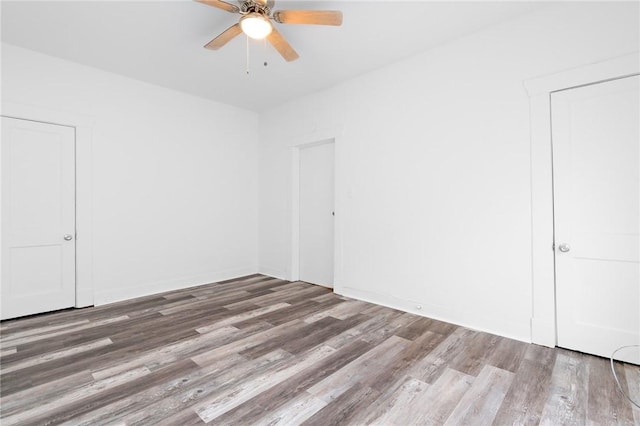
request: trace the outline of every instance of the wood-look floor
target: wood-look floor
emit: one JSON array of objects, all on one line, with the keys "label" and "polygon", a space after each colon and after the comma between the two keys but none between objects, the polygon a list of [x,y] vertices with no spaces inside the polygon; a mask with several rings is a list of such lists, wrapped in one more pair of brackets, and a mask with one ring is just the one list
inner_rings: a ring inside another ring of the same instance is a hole
[{"label": "wood-look floor", "polygon": [[[255,276],[162,294],[95,308],[61,311],[1,323],[1,425],[56,424],[88,425],[105,424],[187,425],[208,423],[220,425],[286,424],[325,425],[537,424],[640,424],[640,412],[621,396],[612,379],[608,360],[575,352],[531,345],[339,296],[322,287]],[[640,398],[640,367],[618,363],[617,371],[623,385],[636,399]]]}]

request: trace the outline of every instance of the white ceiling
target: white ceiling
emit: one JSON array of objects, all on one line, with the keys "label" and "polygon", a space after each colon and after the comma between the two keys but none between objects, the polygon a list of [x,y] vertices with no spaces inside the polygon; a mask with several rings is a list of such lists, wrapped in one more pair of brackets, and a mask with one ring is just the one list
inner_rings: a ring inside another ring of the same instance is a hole
[{"label": "white ceiling", "polygon": [[246,74],[246,39],[241,35],[217,52],[204,49],[203,45],[236,21],[239,16],[192,1],[41,1],[2,1],[2,41],[19,46],[173,89],[259,112],[269,107],[333,85],[445,42],[541,7],[531,2],[384,1],[276,1],[275,9],[337,9],[343,11],[344,22],[342,27],[287,25],[275,24],[301,56],[296,62],[286,63],[272,47],[256,41],[250,43],[250,73]]}]

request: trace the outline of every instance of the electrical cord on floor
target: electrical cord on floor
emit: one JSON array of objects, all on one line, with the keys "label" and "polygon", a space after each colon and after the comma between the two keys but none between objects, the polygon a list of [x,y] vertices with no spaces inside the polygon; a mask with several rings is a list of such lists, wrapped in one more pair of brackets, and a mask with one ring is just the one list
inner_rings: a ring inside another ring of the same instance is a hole
[{"label": "electrical cord on floor", "polygon": [[627,399],[634,405],[640,409],[640,404],[632,399],[623,389],[615,371],[614,364],[614,357],[616,353],[622,349],[636,347],[640,347],[640,345],[629,345],[620,347],[613,352],[610,358],[611,370],[614,378],[619,390],[623,395]]}]

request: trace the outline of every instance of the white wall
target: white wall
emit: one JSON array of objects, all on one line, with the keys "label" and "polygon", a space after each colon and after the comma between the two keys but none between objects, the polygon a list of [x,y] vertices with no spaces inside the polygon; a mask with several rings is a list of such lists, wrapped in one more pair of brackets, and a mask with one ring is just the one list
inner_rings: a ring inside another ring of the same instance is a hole
[{"label": "white wall", "polygon": [[254,273],[257,269],[257,114],[144,83],[12,46],[2,44],[2,103],[19,103],[33,107],[89,116],[93,123],[91,158],[79,158],[80,162],[90,162],[93,185],[92,213],[93,255],[91,270],[96,304]]},{"label": "white wall", "polygon": [[260,272],[288,278],[291,273],[291,145],[336,136],[336,210],[338,251],[340,255],[335,286],[337,292],[529,342],[532,310],[529,104],[523,80],[639,50],[638,2],[630,3],[575,3],[557,4],[453,42],[318,93],[270,110],[261,116],[260,171]]}]

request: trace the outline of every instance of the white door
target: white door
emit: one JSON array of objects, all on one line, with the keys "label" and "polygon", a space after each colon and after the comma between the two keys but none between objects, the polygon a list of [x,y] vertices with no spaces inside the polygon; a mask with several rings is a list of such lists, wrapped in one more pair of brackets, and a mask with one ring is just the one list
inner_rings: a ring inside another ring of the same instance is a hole
[{"label": "white door", "polygon": [[[640,344],[640,278],[639,233],[640,221],[639,126],[639,77],[635,76],[563,91],[552,94],[552,123],[554,190],[557,324],[558,346],[607,357],[618,347]],[[619,351],[619,359],[640,364],[640,351],[636,350]]]},{"label": "white door", "polygon": [[2,212],[1,244],[1,318],[5,319],[75,306],[75,130],[69,127],[2,117],[1,169],[2,183],[1,188]]},{"label": "white door", "polygon": [[299,210],[300,214],[299,229],[299,280],[329,287],[333,287],[334,256],[334,143],[327,143],[306,148],[300,149],[300,203]]}]

